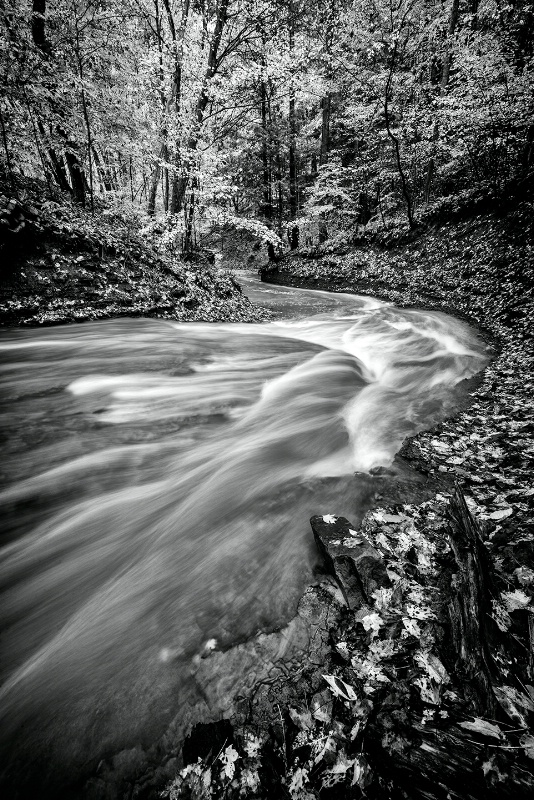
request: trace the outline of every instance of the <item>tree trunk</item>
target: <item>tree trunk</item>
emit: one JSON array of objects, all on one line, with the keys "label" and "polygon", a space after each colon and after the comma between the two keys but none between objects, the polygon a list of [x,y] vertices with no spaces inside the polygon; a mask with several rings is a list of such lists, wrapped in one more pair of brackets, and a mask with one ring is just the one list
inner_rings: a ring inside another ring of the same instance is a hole
[{"label": "tree trunk", "polygon": [[468,510],[464,497],[457,488],[450,501],[450,524],[449,535],[458,570],[454,582],[455,589],[449,608],[454,647],[457,657],[456,672],[465,676],[469,690],[469,695],[475,710],[480,716],[495,716],[495,698],[492,687],[492,681],[497,672],[490,650],[491,644],[498,645],[499,634],[496,624],[492,618],[492,599],[497,597],[488,554],[482,542],[478,525]]},{"label": "tree trunk", "polygon": [[151,216],[155,215],[155,210],[157,193],[160,177],[161,168],[160,165],[160,160],[163,159],[164,153],[164,145],[162,145],[153,173],[148,192],[147,209],[147,213]]},{"label": "tree trunk", "polygon": [[[85,206],[85,180],[81,164],[75,152],[77,145],[69,138],[68,134],[59,123],[56,128],[58,134],[64,142],[65,150],[65,159],[71,179],[72,189],[69,185],[60,159],[52,148],[48,148],[48,153],[58,185],[63,189],[72,192],[75,200]],[[49,46],[46,36],[46,0],[33,0],[31,24],[32,39],[35,45],[41,52],[44,58],[48,58]],[[51,111],[60,119],[62,115],[52,97],[50,103]],[[39,129],[42,136],[45,130],[39,121]]]},{"label": "tree trunk", "polygon": [[182,173],[177,175],[175,174],[171,182],[170,192],[169,211],[170,214],[176,214],[182,211],[184,203],[185,194],[187,187],[188,180],[186,175]]},{"label": "tree trunk", "polygon": [[[449,82],[451,62],[451,55],[450,50],[451,46],[451,42],[455,32],[459,14],[459,0],[452,0],[452,3],[446,40],[444,49],[442,71],[439,93],[439,97],[442,97],[446,90]],[[428,204],[430,196],[431,187],[435,170],[435,161],[434,156],[431,156],[428,163],[424,192],[424,203]],[[433,127],[432,141],[435,145],[439,135],[439,126],[437,120]]]},{"label": "tree trunk", "polygon": [[39,132],[44,142],[45,142],[47,155],[50,162],[54,177],[59,187],[64,191],[68,193],[72,193],[72,189],[69,183],[63,162],[61,158],[57,153],[54,148],[47,144],[46,145],[48,138],[45,129],[41,121],[38,118],[37,123]]},{"label": "tree trunk", "polygon": [[32,37],[34,44],[42,51],[48,51],[45,29],[46,0],[33,0],[32,5],[32,17],[31,21]]},{"label": "tree trunk", "polygon": [[[289,109],[289,206],[290,218],[292,221],[296,219],[298,211],[298,178],[296,144],[296,111],[295,88],[293,79],[292,77],[290,82]],[[288,9],[289,15],[288,19],[289,35],[289,49],[291,58],[294,48],[294,7],[293,0],[290,0]],[[288,230],[288,237],[291,251],[297,249],[299,242],[299,230],[296,224]]]},{"label": "tree trunk", "polygon": [[105,191],[109,192],[113,191],[114,187],[112,183],[112,178],[106,165],[102,161],[97,150],[93,145],[93,158],[98,176],[99,176],[101,186],[103,186]]},{"label": "tree trunk", "polygon": [[268,122],[267,107],[267,90],[265,81],[262,79],[260,87],[262,130],[262,172],[263,194],[263,206],[262,210],[264,217],[268,220],[272,220],[272,188],[271,183],[272,179],[271,172]]},{"label": "tree trunk", "polygon": [[93,178],[93,172],[92,151],[93,147],[92,142],[92,136],[86,98],[84,89],[82,88],[81,96],[82,98],[82,105],[87,135],[87,148],[89,168],[89,176],[90,198],[91,212],[94,213],[94,201]]},{"label": "tree trunk", "polygon": [[195,175],[196,167],[196,152],[205,112],[209,100],[208,89],[209,82],[214,76],[218,68],[218,53],[224,28],[228,18],[228,10],[229,0],[222,0],[218,6],[215,24],[211,38],[210,43],[207,65],[201,90],[196,104],[195,117],[195,128],[188,142],[188,149],[194,155],[190,167],[193,171],[193,176],[190,180],[191,190],[186,211],[186,223],[183,246],[185,253],[190,252],[196,247],[193,235],[195,230],[194,221],[197,198],[196,200],[197,179]]},{"label": "tree trunk", "polygon": [[72,142],[67,142],[67,147],[73,148],[65,151],[65,157],[71,181],[73,197],[75,201],[85,207],[85,177],[77,155],[72,150],[77,146]]},{"label": "tree trunk", "polygon": [[322,98],[321,103],[322,114],[321,137],[320,156],[319,163],[322,165],[327,163],[330,146],[330,125],[331,103],[331,97],[329,93],[326,97]]},{"label": "tree trunk", "polygon": [[393,50],[388,78],[386,83],[384,99],[384,114],[387,134],[393,144],[397,168],[401,182],[402,194],[406,204],[406,210],[410,229],[414,229],[415,225],[413,214],[413,204],[402,162],[400,150],[400,143],[398,138],[392,131],[389,107],[389,95],[392,85],[398,49],[398,40],[396,40]]},{"label": "tree trunk", "polygon": [[[176,118],[176,128],[180,130],[181,99],[182,93],[182,72],[184,37],[190,9],[190,0],[185,0],[182,6],[181,18],[177,29],[169,0],[163,0],[173,44],[174,56],[174,68],[171,95],[167,104],[167,113],[173,113]],[[184,171],[181,154],[181,140],[179,136],[174,143],[174,155],[169,154],[169,159],[173,161],[174,168],[170,178],[170,186],[168,192],[167,209],[169,214],[176,214],[182,210],[188,181]]]},{"label": "tree trunk", "polygon": [[0,105],[0,128],[1,126],[3,144],[6,158],[6,164],[10,180],[12,190],[14,195],[17,196],[17,190],[14,173],[12,167],[11,159],[9,149],[3,114],[2,110]]},{"label": "tree trunk", "polygon": [[283,199],[282,176],[283,175],[282,160],[280,141],[277,141],[276,158],[276,175],[277,197],[277,222],[279,234],[281,233],[283,214],[283,206],[284,204]]}]

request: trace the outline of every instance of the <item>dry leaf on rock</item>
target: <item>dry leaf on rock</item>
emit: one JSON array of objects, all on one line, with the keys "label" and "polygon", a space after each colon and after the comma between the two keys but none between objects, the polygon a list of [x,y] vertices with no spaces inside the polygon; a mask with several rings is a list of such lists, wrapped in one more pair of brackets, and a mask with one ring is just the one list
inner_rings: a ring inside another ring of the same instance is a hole
[{"label": "dry leaf on rock", "polygon": [[490,738],[501,739],[503,738],[502,732],[498,726],[483,719],[475,717],[472,722],[466,721],[458,723],[459,726],[465,729],[482,735]]}]

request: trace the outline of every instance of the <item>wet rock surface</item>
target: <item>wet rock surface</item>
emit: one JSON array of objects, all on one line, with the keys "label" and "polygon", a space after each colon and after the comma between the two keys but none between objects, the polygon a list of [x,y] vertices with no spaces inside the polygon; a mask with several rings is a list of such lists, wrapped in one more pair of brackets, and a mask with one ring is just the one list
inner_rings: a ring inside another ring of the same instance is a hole
[{"label": "wet rock surface", "polygon": [[352,528],[348,520],[329,515],[312,517],[311,524],[316,543],[325,563],[338,582],[349,609],[357,609],[367,602],[378,588],[390,586],[390,581],[382,557],[365,536]]}]

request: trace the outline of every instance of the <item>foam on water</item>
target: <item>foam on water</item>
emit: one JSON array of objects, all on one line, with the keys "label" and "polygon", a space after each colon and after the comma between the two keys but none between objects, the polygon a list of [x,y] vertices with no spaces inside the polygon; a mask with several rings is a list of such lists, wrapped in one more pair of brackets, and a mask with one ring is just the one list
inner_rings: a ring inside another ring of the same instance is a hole
[{"label": "foam on water", "polygon": [[[59,785],[97,764],[102,755],[155,740],[188,699],[192,659],[212,637],[222,646],[283,623],[291,616],[316,558],[307,522],[312,513],[336,512],[357,521],[371,492],[369,481],[352,473],[390,464],[403,439],[448,414],[454,403],[453,385],[481,369],[485,350],[468,327],[443,315],[398,309],[371,299],[337,295],[328,314],[261,325],[178,324],[160,321],[125,320],[2,335],[4,416],[10,432],[3,468],[4,490],[0,498],[5,517],[7,542],[0,553],[1,621],[3,632],[0,706],[2,755],[12,777],[18,763],[30,764],[45,784]],[[329,298],[317,292],[321,310]]]}]

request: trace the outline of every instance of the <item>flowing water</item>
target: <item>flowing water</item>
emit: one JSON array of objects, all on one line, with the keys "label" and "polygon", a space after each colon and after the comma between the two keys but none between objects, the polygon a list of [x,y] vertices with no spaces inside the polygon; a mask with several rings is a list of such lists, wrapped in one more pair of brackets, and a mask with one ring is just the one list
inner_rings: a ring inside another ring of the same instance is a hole
[{"label": "flowing water", "polygon": [[3,426],[6,433],[1,467],[3,534],[0,569],[2,643],[0,712],[1,748],[8,783],[39,769],[44,783],[63,771],[74,776],[105,754],[157,739],[175,712],[186,689],[191,661],[210,638],[222,649],[261,630],[272,630],[290,618],[316,561],[308,519],[314,513],[344,514],[356,523],[369,500],[369,482],[363,474],[380,465],[390,465],[403,439],[448,414],[455,403],[454,386],[480,369],[486,359],[484,346],[466,325],[438,313],[402,310],[369,298],[268,287],[242,275],[249,296],[276,311],[279,319],[265,324],[181,324],[168,321],[125,319],[41,329],[4,331],[0,337]]}]

